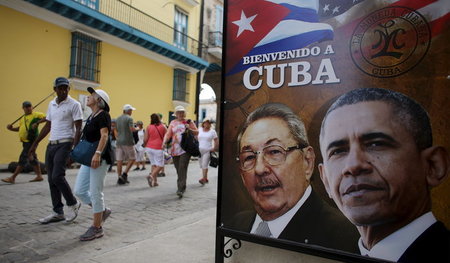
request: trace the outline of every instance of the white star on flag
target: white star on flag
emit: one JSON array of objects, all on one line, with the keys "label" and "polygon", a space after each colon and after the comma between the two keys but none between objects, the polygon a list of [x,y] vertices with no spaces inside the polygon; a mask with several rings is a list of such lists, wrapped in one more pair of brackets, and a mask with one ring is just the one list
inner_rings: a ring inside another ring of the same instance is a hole
[{"label": "white star on flag", "polygon": [[338,13],[339,11],[340,6],[336,6],[333,10],[332,13],[335,14],[333,13]]},{"label": "white star on flag", "polygon": [[240,21],[239,20],[232,22],[232,23],[237,25],[239,28],[237,35],[238,38],[240,34],[244,32],[242,31],[248,30],[254,32],[254,30],[252,26],[251,27],[251,23],[257,15],[252,16],[250,17],[246,17],[246,16],[243,10],[242,9]]}]

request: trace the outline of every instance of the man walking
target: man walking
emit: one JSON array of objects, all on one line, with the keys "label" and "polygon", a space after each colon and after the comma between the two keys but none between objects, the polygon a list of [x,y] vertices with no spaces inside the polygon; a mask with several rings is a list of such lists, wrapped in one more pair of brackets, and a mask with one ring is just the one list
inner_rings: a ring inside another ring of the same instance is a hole
[{"label": "man walking", "polygon": [[[70,90],[68,78],[58,77],[54,83],[54,87],[57,97],[49,103],[46,118],[46,123],[40,134],[31,147],[29,155],[32,158],[39,143],[49,132],[50,134],[49,143],[46,150],[46,165],[48,173],[48,179],[53,207],[53,211],[49,216],[39,219],[40,223],[44,224],[61,221],[66,219],[66,222],[72,222],[77,216],[81,203],[77,201],[73,194],[70,186],[66,180],[65,176],[66,166],[71,149],[79,142],[82,119],[82,112],[80,103],[75,100],[68,95]],[[65,218],[63,208],[62,197],[63,195],[69,209],[69,213]]]},{"label": "man walking", "polygon": [[[117,170],[118,178],[118,184],[121,185],[129,183],[128,178],[128,173],[134,163],[136,158],[136,154],[134,146],[135,144],[132,132],[133,134],[136,130],[134,127],[133,120],[131,117],[132,111],[136,109],[129,104],[125,104],[123,107],[123,114],[116,119],[117,134],[116,151]],[[123,161],[128,161],[124,172],[122,174],[122,167]]]},{"label": "man walking", "polygon": [[15,170],[13,174],[9,177],[2,179],[2,181],[8,183],[13,184],[15,183],[15,179],[27,164],[29,162],[33,167],[36,177],[29,182],[38,182],[43,180],[41,173],[40,166],[38,159],[36,154],[34,154],[33,159],[29,161],[28,158],[28,152],[34,140],[37,136],[38,132],[38,124],[45,121],[45,114],[40,112],[33,112],[33,108],[31,102],[27,101],[22,103],[22,108],[25,114],[20,118],[18,127],[13,127],[12,123],[7,125],[7,129],[11,131],[18,132],[20,141],[22,142],[22,146],[23,148],[19,158],[18,165]]}]

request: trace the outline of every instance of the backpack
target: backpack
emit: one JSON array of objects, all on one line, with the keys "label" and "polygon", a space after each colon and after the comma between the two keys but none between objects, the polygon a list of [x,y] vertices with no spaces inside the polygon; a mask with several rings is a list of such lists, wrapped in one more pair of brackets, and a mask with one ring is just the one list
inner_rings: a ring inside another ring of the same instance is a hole
[{"label": "backpack", "polygon": [[27,126],[25,120],[25,126],[27,133],[27,140],[30,142],[34,142],[34,140],[38,137],[39,133],[37,126],[34,130],[32,127],[32,125],[40,120],[39,118],[35,118],[31,120],[28,127]]},{"label": "backpack", "polygon": [[180,144],[181,148],[192,156],[196,157],[200,156],[199,146],[199,142],[198,141],[190,130],[186,128],[185,132],[182,135],[182,139]]}]

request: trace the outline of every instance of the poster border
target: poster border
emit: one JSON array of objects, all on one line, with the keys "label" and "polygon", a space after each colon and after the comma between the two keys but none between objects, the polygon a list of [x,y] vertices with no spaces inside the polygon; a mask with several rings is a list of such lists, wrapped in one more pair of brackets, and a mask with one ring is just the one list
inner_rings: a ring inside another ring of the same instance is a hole
[{"label": "poster border", "polygon": [[[282,239],[277,239],[261,237],[252,234],[229,229],[223,226],[221,221],[222,215],[222,181],[224,180],[223,153],[223,147],[219,147],[219,159],[217,189],[216,221],[215,248],[215,263],[224,263],[225,238],[230,238],[267,246],[306,254],[329,259],[354,263],[383,262],[391,262],[380,259],[365,257],[360,255],[338,250],[316,246],[308,245]],[[220,125],[219,134],[224,134],[225,130],[225,107],[228,101],[225,101],[226,66],[227,35],[228,15],[228,0],[224,0],[223,30],[222,45],[221,91],[220,98],[220,117],[219,121]],[[219,136],[219,145],[223,145],[224,141],[224,136]]]}]

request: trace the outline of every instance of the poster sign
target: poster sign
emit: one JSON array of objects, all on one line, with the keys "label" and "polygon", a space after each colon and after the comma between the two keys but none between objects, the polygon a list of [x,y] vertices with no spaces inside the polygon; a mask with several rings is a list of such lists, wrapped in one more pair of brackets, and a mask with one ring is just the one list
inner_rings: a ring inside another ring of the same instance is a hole
[{"label": "poster sign", "polygon": [[400,262],[450,262],[450,226],[450,135],[450,1],[373,0],[367,1],[228,0],[226,4],[226,28],[222,119],[220,196],[218,234],[283,248],[287,244],[300,247],[307,252],[335,258],[349,257],[362,262],[374,260]]}]

